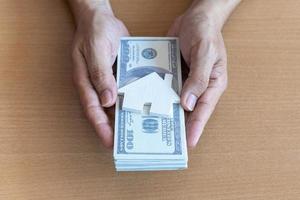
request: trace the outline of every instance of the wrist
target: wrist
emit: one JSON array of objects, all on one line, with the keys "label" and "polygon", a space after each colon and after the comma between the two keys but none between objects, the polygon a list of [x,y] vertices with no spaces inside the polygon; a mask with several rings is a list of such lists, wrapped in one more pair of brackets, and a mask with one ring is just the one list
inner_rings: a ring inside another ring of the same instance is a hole
[{"label": "wrist", "polygon": [[109,0],[68,0],[70,6],[75,19],[76,24],[78,24],[78,23],[82,17],[83,16],[85,16],[90,13],[99,12],[108,15],[113,15],[113,12],[110,5]]},{"label": "wrist", "polygon": [[187,10],[191,13],[196,16],[201,16],[203,19],[208,21],[209,23],[214,25],[216,29],[222,30],[223,27],[226,21],[234,9],[240,2],[242,0],[194,0],[189,9]]}]

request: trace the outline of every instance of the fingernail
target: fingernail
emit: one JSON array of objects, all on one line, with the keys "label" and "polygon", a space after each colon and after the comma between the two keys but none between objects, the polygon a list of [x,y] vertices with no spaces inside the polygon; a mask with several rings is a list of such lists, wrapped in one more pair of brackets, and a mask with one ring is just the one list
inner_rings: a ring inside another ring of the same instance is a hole
[{"label": "fingernail", "polygon": [[197,100],[197,97],[193,94],[189,94],[188,99],[187,97],[186,105],[188,109],[188,110],[193,111],[194,108]]},{"label": "fingernail", "polygon": [[112,100],[112,94],[110,90],[107,89],[103,91],[100,96],[100,101],[102,106],[107,106]]}]

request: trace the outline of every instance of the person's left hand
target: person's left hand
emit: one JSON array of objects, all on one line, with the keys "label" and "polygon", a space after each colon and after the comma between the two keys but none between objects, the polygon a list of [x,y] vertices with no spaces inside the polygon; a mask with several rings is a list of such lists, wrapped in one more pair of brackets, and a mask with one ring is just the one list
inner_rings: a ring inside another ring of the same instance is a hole
[{"label": "person's left hand", "polygon": [[181,103],[184,109],[189,112],[186,121],[187,139],[189,147],[195,147],[203,131],[204,127],[212,113],[219,99],[227,86],[227,60],[226,51],[221,32],[221,28],[215,20],[209,17],[205,13],[188,10],[184,15],[178,17],[168,32],[168,36],[174,36],[179,37],[180,48],[184,59],[189,67],[189,74],[183,86],[181,93]]}]

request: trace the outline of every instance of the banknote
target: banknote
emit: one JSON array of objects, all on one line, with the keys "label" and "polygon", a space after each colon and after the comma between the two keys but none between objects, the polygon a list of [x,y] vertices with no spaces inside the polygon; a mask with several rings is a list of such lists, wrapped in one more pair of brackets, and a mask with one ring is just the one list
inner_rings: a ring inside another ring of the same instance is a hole
[{"label": "banknote", "polygon": [[[188,159],[186,141],[184,111],[179,103],[173,103],[172,116],[162,116],[153,114],[137,112],[122,109],[123,96],[118,95],[116,103],[115,115],[114,158],[117,171],[133,171],[156,170],[162,170],[181,169],[186,168]],[[157,73],[163,80],[167,73],[172,75],[172,88],[179,96],[182,84],[180,54],[178,38],[172,37],[125,37],[120,39],[120,46],[118,56],[117,79],[117,85],[119,89],[131,83],[152,73]],[[161,99],[169,98],[162,94]],[[139,98],[139,93],[138,91],[135,98]]]}]

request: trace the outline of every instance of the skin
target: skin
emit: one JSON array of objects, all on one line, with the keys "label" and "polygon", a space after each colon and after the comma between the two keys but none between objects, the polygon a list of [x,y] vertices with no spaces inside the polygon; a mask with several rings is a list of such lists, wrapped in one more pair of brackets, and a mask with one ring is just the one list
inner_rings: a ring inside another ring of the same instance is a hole
[{"label": "skin", "polygon": [[[168,36],[174,36],[179,37],[181,53],[189,68],[189,73],[181,92],[181,103],[183,107],[187,112],[186,126],[188,146],[195,147],[209,118],[215,109],[216,105],[227,86],[228,79],[227,74],[227,60],[226,51],[221,31],[225,22],[235,8],[241,0],[195,0],[187,11],[177,18],[169,30]],[[73,73],[74,83],[78,89],[81,102],[87,117],[94,127],[102,142],[107,148],[111,148],[113,144],[113,132],[112,125],[107,114],[111,113],[110,109],[115,103],[117,95],[117,88],[115,79],[113,73],[112,66],[116,58],[120,37],[130,35],[124,24],[118,19],[114,15],[108,0],[68,0],[76,22],[76,30],[74,38],[72,56],[74,68]]]}]

